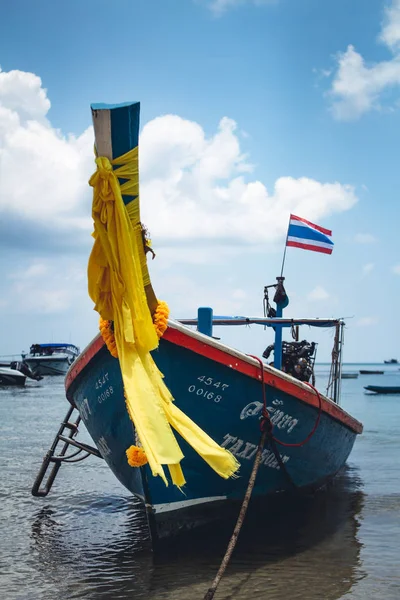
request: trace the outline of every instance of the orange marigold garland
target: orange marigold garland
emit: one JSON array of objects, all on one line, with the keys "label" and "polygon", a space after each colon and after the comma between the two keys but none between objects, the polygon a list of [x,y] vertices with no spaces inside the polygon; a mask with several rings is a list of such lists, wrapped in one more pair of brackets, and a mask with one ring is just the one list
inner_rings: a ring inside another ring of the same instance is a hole
[{"label": "orange marigold garland", "polygon": [[118,352],[115,339],[114,333],[112,329],[112,321],[106,320],[100,318],[99,327],[101,334],[106,345],[111,355],[116,358],[118,357]]},{"label": "orange marigold garland", "polygon": [[[161,338],[168,326],[169,307],[165,301],[159,301],[153,317],[154,326],[158,337]],[[118,352],[112,327],[112,321],[106,320],[100,318],[99,325],[100,332],[107,347],[113,357],[118,357]]]},{"label": "orange marigold garland", "polygon": [[126,451],[127,460],[129,465],[132,467],[139,467],[145,465],[148,461],[145,452],[142,447],[133,445],[131,445]]},{"label": "orange marigold garland", "polygon": [[159,301],[155,312],[153,318],[154,326],[156,330],[158,337],[161,338],[168,326],[169,307],[165,301]]}]

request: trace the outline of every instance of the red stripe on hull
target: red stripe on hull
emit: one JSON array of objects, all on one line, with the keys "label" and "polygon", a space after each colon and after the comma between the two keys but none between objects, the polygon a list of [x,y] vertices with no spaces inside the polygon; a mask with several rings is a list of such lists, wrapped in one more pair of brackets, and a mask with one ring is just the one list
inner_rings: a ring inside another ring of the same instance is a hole
[{"label": "red stripe on hull", "polygon": [[[244,374],[256,379],[261,380],[260,368],[232,355],[192,337],[184,334],[179,331],[169,327],[164,334],[164,339],[193,351],[219,363],[234,369]],[[264,379],[265,383],[299,399],[300,400],[319,409],[319,402],[316,394],[280,377],[278,373],[276,375],[265,371]],[[361,433],[363,429],[361,423],[346,413],[336,404],[321,398],[323,411],[346,425],[357,433]]]},{"label": "red stripe on hull", "polygon": [[[257,365],[253,365],[240,358],[175,329],[169,326],[163,337],[167,341],[185,348],[255,379],[261,380],[260,367]],[[273,374],[266,370],[264,377],[265,383],[288,394],[313,407],[319,408],[319,400],[315,393],[279,376],[279,372]],[[73,403],[73,398],[69,394],[69,389],[76,378],[103,347],[104,343],[102,337],[98,335],[83,352],[71,368],[66,377],[65,384],[67,398]],[[361,433],[363,429],[362,424],[348,414],[336,404],[321,397],[322,403],[322,411],[339,421],[357,433]]]},{"label": "red stripe on hull", "polygon": [[295,247],[303,249],[308,250],[314,251],[327,254],[332,254],[333,249],[315,246],[310,244],[305,244],[297,242],[289,241],[287,241],[287,246],[291,247]]},{"label": "red stripe on hull", "polygon": [[75,361],[69,370],[66,376],[65,380],[65,384],[66,394],[69,401],[73,402],[72,398],[69,395],[69,389],[73,382],[89,363],[96,355],[102,348],[105,344],[101,335],[98,335],[83,351]]}]

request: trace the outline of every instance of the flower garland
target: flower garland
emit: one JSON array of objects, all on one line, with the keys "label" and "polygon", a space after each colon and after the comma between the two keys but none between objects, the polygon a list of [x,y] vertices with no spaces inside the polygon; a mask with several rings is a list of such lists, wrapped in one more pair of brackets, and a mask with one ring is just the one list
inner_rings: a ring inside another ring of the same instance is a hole
[{"label": "flower garland", "polygon": [[[159,301],[155,312],[153,318],[154,325],[158,338],[162,337],[168,326],[169,307],[165,301]],[[118,353],[113,330],[113,322],[111,321],[100,318],[99,324],[99,328],[104,341],[111,355],[116,358],[118,357]]]},{"label": "flower garland", "polygon": [[126,451],[127,460],[129,465],[132,467],[139,467],[145,465],[148,461],[145,452],[141,446],[131,445]]},{"label": "flower garland", "polygon": [[[159,301],[153,317],[153,322],[158,338],[162,337],[168,326],[169,307],[165,301]],[[116,358],[118,357],[118,352],[116,344],[115,337],[113,330],[113,322],[111,321],[100,318],[99,327],[102,337],[111,355]],[[141,446],[138,438],[136,435],[136,445],[132,445],[126,450],[126,454],[128,463],[131,467],[140,467],[144,465],[148,462],[145,452]]]},{"label": "flower garland", "polygon": [[116,358],[118,357],[118,352],[115,339],[114,333],[112,327],[112,321],[105,320],[100,317],[99,326],[100,331],[103,339],[111,355]]},{"label": "flower garland", "polygon": [[165,301],[159,301],[153,319],[154,325],[158,338],[162,337],[168,326],[169,308]]}]

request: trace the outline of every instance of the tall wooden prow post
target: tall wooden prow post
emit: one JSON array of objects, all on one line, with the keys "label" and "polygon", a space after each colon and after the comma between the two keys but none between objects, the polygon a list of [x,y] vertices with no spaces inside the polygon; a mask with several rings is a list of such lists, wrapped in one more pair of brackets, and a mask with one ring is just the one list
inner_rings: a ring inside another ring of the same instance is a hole
[{"label": "tall wooden prow post", "polygon": [[[93,124],[95,136],[95,146],[97,155],[106,157],[111,161],[125,154],[129,151],[137,147],[139,142],[139,126],[140,106],[140,102],[130,102],[121,104],[92,104],[91,107]],[[157,307],[157,300],[150,281],[145,286],[145,290],[148,304],[152,315]],[[139,204],[139,185],[136,197],[122,195],[123,200],[126,205],[131,202],[137,201]],[[119,179],[121,185],[127,180]],[[140,216],[139,209],[138,205],[138,213]]]}]

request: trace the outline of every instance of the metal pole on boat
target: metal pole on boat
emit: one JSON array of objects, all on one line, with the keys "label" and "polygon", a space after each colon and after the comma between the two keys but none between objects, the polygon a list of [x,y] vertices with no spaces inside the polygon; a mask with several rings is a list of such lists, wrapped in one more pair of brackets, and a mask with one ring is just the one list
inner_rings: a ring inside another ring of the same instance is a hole
[{"label": "metal pole on boat", "polygon": [[[282,325],[275,325],[275,334],[274,357],[274,367],[280,370],[282,367]],[[276,317],[281,318],[283,313],[282,307],[277,305],[276,312]]]},{"label": "metal pole on boat", "polygon": [[[283,309],[288,305],[289,301],[283,286],[284,276],[283,278],[283,273],[286,255],[288,237],[290,221],[290,215],[289,220],[286,237],[283,257],[280,277],[277,277],[277,286],[274,300],[276,304],[276,317],[282,318],[283,314]],[[274,327],[275,333],[274,358],[274,367],[278,369],[282,368],[282,325],[278,325]]]},{"label": "metal pole on boat", "polygon": [[[283,285],[284,277],[277,277],[276,293],[275,291],[274,301],[276,305],[276,318],[282,318],[283,314],[283,310],[289,303],[289,299],[287,295]],[[280,323],[274,326],[275,333],[274,354],[274,367],[278,369],[282,369],[282,331],[283,327]]]},{"label": "metal pole on boat", "polygon": [[286,255],[287,245],[289,229],[290,222],[290,218],[289,216],[289,221],[285,243],[283,258],[282,263],[281,271],[280,275],[281,279],[283,277],[283,273],[285,261]]},{"label": "metal pole on boat", "polygon": [[208,307],[198,307],[198,321],[197,328],[199,332],[208,336],[212,338],[213,322],[213,312],[212,308]]},{"label": "metal pole on boat", "polygon": [[339,348],[338,371],[338,376],[335,402],[340,405],[341,389],[341,384],[342,366],[343,356],[344,334],[344,322],[341,322],[339,326],[340,330],[339,339]]},{"label": "metal pole on boat", "polygon": [[344,321],[339,321],[336,325],[336,329],[334,342],[334,346],[332,352],[332,360],[330,376],[326,393],[330,392],[330,396],[335,403],[340,404],[342,369],[342,363],[343,355],[342,357],[344,338]]}]

